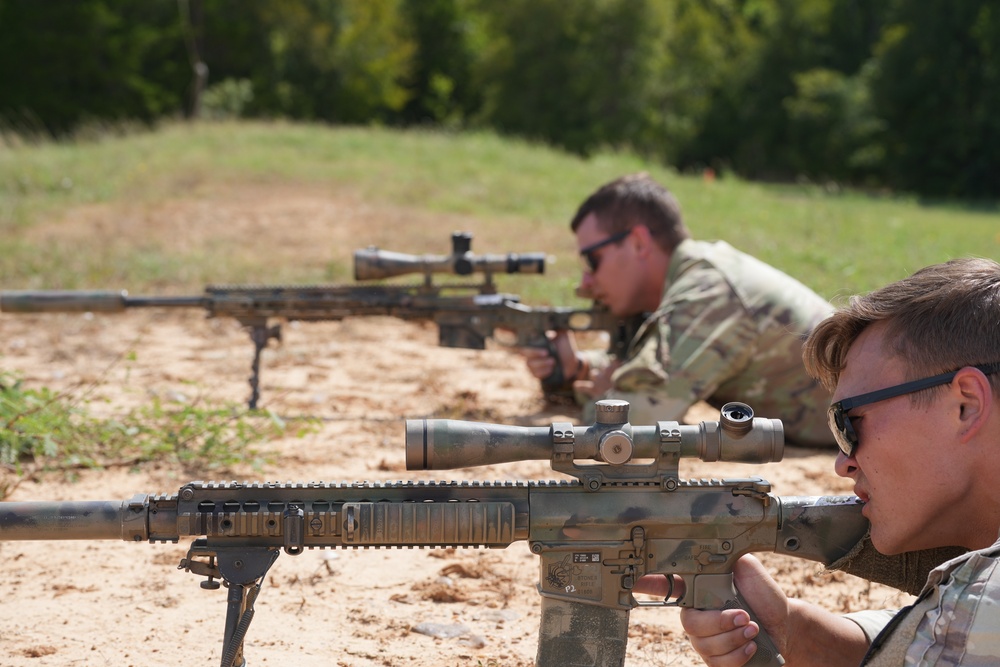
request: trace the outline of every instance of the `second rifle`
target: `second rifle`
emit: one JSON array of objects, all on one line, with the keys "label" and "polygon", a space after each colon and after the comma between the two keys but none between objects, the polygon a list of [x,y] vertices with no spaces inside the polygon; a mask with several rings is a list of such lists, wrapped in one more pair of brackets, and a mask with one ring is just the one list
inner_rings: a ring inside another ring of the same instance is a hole
[{"label": "second rifle", "polygon": [[[549,347],[546,330],[602,330],[610,332],[613,348],[627,345],[633,327],[599,308],[526,307],[517,295],[497,292],[493,276],[502,273],[542,274],[545,266],[545,253],[473,254],[470,249],[471,236],[465,232],[452,235],[453,251],[451,255],[409,255],[371,247],[354,253],[355,277],[359,280],[374,280],[412,273],[423,273],[423,283],[409,284],[301,285],[209,285],[201,295],[167,296],[132,296],[126,291],[0,291],[0,311],[10,313],[63,313],[74,312],[117,313],[136,308],[202,308],[209,317],[234,317],[248,332],[254,346],[248,406],[256,409],[260,396],[260,355],[271,340],[281,342],[281,321],[335,321],[350,317],[389,316],[407,320],[432,321],[438,326],[440,346],[481,350],[499,329],[513,332],[511,344],[524,347]],[[479,283],[433,283],[433,274],[469,275],[475,273],[484,275]],[[547,396],[563,385],[562,371],[558,369],[541,383]]]}]

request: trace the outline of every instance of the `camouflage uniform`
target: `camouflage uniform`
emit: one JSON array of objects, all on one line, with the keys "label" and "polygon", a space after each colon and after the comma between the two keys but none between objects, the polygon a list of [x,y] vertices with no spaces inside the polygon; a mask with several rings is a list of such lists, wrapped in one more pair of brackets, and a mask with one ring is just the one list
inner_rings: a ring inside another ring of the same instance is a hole
[{"label": "camouflage uniform", "polygon": [[867,667],[893,667],[923,665],[975,667],[1000,664],[1000,538],[991,547],[971,552],[946,562],[932,571],[921,595],[915,604],[898,613],[886,625],[884,612],[861,612],[846,616],[860,625],[868,637],[872,637],[880,626],[884,626],[874,641],[863,665]]},{"label": "camouflage uniform", "polygon": [[[691,405],[702,399],[717,408],[730,401],[747,402],[760,417],[782,419],[788,441],[799,445],[824,446],[834,444],[825,416],[831,395],[805,373],[802,358],[802,344],[813,327],[832,312],[832,305],[795,279],[723,242],[684,240],[673,252],[660,306],[644,323],[630,344],[626,360],[612,374],[613,389],[603,397],[630,401],[630,422],[647,425],[659,420],[680,420]],[[587,353],[592,367],[600,369],[612,361],[606,354]],[[585,421],[593,414],[587,409]]]}]

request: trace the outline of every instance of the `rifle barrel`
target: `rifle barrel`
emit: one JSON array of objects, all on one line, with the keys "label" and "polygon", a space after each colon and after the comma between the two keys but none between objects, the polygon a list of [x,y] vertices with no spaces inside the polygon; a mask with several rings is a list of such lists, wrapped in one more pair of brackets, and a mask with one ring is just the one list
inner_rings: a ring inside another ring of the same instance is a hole
[{"label": "rifle barrel", "polygon": [[93,539],[131,539],[124,536],[125,517],[129,511],[127,501],[40,501],[6,502],[0,504],[0,541]]},{"label": "rifle barrel", "polygon": [[0,291],[0,311],[15,313],[94,312],[103,313],[116,313],[132,307],[173,307],[180,308],[203,307],[207,304],[204,296],[129,297],[127,291],[45,290],[47,291]]}]

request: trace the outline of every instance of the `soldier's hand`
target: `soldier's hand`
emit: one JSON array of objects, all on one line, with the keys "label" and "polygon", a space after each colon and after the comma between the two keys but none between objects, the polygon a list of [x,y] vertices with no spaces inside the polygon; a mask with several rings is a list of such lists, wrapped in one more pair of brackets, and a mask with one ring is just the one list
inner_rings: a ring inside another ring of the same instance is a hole
[{"label": "soldier's hand", "polygon": [[555,368],[555,361],[547,349],[541,348],[521,348],[517,351],[524,357],[529,372],[535,377],[539,379],[543,379],[551,375]]},{"label": "soldier's hand", "polygon": [[524,357],[529,371],[535,377],[541,380],[550,377],[556,370],[556,359],[552,354],[551,349],[555,350],[559,360],[558,362],[562,369],[564,378],[571,381],[581,372],[584,363],[576,348],[575,338],[571,332],[561,331],[559,332],[547,332],[550,343],[549,349],[541,348],[520,348],[519,352]]},{"label": "soldier's hand", "polygon": [[615,361],[599,371],[591,375],[589,379],[581,380],[574,383],[573,387],[576,392],[595,400],[599,399],[613,388],[612,376],[613,372],[621,365],[621,361]]},{"label": "soldier's hand", "polygon": [[[758,623],[751,621],[748,613],[742,609],[714,610],[698,610],[691,608],[682,608],[680,619],[693,647],[710,667],[740,667],[748,662],[756,650],[754,639],[760,631]],[[734,583],[744,599],[753,609],[759,621],[763,624],[779,652],[785,653],[787,648],[789,617],[789,606],[788,599],[756,558],[746,554],[734,566]]]}]

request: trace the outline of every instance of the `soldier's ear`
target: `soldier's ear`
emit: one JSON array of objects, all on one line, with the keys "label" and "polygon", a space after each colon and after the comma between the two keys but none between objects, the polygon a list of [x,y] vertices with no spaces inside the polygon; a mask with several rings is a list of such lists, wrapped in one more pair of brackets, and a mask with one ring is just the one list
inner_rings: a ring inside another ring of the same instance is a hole
[{"label": "soldier's ear", "polygon": [[632,229],[632,233],[630,237],[635,245],[637,251],[642,252],[648,252],[655,243],[651,233],[647,226],[643,224],[637,224]]},{"label": "soldier's ear", "polygon": [[981,431],[991,417],[996,417],[998,407],[989,381],[985,374],[977,368],[965,367],[957,373],[950,386],[951,390],[950,395],[954,401],[957,422],[963,442],[968,441]]}]

